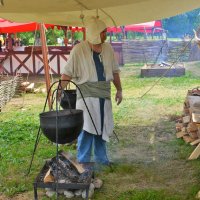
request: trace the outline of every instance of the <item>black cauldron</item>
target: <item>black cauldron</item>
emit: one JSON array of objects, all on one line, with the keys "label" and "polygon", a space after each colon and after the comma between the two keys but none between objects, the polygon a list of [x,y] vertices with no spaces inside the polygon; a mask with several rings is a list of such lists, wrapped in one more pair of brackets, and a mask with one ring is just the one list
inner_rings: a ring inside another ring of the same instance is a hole
[{"label": "black cauldron", "polygon": [[75,89],[71,89],[69,90],[63,90],[63,94],[62,95],[60,104],[63,109],[68,109],[72,108],[70,109],[75,109],[76,105],[76,91]]},{"label": "black cauldron", "polygon": [[[56,143],[56,128],[58,132],[58,144],[62,144],[69,143],[73,142],[77,138],[83,127],[83,112],[82,110],[72,109],[67,109],[65,110],[44,112],[40,114],[40,126],[43,133],[49,140],[55,143]],[[56,117],[57,119],[57,126],[56,123]]]}]

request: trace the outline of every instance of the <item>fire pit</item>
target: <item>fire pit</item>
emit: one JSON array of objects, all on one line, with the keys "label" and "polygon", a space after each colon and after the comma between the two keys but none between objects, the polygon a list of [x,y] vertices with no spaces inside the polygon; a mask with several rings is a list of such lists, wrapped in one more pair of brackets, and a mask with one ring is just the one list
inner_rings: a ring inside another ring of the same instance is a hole
[{"label": "fire pit", "polygon": [[[34,148],[27,176],[30,172],[35,153],[40,139],[41,131],[42,129],[43,134],[52,142],[56,143],[56,157],[52,158],[49,162],[46,162],[36,178],[34,182],[34,199],[37,200],[38,198],[37,192],[37,188],[45,188],[49,189],[55,193],[56,191],[56,197],[58,197],[60,190],[66,190],[64,193],[67,198],[67,190],[80,190],[83,189],[85,190],[81,193],[82,197],[86,199],[94,193],[94,186],[91,182],[93,174],[93,170],[91,167],[91,163],[89,163],[88,167],[84,169],[77,163],[73,162],[67,154],[62,152],[58,152],[58,144],[70,143],[76,139],[81,131],[83,126],[83,111],[81,110],[71,108],[63,110],[59,110],[58,92],[62,86],[60,80],[58,87],[52,93],[52,103],[51,108],[54,108],[53,103],[56,98],[56,110],[51,110],[45,113],[45,110],[50,92],[54,84],[59,83],[57,82],[53,83],[50,88],[47,95],[43,111],[40,115],[40,125],[36,139]],[[83,100],[90,116],[90,117],[98,136],[98,133],[95,125],[84,98]],[[79,90],[83,98],[83,96],[78,86],[74,83]]]},{"label": "fire pit", "polygon": [[[81,189],[86,190],[86,199],[88,199],[89,189],[91,182],[92,179],[94,175],[92,169],[93,163],[90,163],[90,168],[85,169],[79,164],[75,163],[69,158],[68,154],[63,152],[59,152],[58,161],[58,166],[57,163],[56,157],[55,157],[45,163],[45,164],[36,178],[33,184],[34,186],[34,200],[38,200],[37,188],[48,188],[55,191],[58,190],[79,190]],[[58,167],[58,174],[56,171],[56,167]],[[51,173],[48,173],[50,169]],[[58,182],[54,181],[57,179]]]},{"label": "fire pit", "polygon": [[171,65],[167,63],[163,62],[160,64],[148,65],[144,65],[141,69],[141,77],[162,77],[160,76],[169,77],[177,77],[184,76],[185,74],[185,69],[184,65],[179,63],[180,64],[175,64],[175,65],[171,67]]}]

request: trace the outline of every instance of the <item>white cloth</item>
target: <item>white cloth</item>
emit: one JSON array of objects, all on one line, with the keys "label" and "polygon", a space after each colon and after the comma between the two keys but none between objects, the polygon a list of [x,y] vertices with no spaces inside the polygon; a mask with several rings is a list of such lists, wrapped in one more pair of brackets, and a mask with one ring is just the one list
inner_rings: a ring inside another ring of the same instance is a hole
[{"label": "white cloth", "polygon": [[[89,45],[87,41],[83,41],[75,46],[72,50],[66,65],[61,73],[72,77],[72,81],[73,81],[77,84],[82,84],[86,82],[96,82],[98,81],[95,64],[93,58],[92,52]],[[111,100],[105,100],[104,111],[104,126],[102,134],[101,131],[101,118],[100,111],[99,98],[87,97],[85,100],[93,119],[99,135],[103,134],[102,137],[105,141],[109,141],[109,137],[113,132],[114,123],[113,122],[112,107]],[[107,82],[113,80],[113,73],[118,73],[120,70],[117,62],[115,58],[114,52],[110,44],[106,43],[102,43],[102,51],[101,55],[104,67],[104,71]],[[76,108],[83,110],[84,114],[84,124],[83,129],[88,132],[93,134],[97,134],[93,125],[90,117],[84,103],[82,99],[78,99],[76,104]]]},{"label": "white cloth", "polygon": [[105,23],[101,20],[97,19],[99,18],[93,17],[88,19],[84,22],[86,26],[86,37],[87,41],[88,41],[92,44],[100,44],[101,42],[100,34],[103,30],[107,28]]}]

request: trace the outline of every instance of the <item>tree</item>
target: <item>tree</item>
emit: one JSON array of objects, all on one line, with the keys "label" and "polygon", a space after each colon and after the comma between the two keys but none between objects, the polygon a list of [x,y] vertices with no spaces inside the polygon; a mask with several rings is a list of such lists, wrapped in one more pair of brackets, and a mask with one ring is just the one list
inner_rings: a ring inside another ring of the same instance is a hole
[{"label": "tree", "polygon": [[178,38],[185,36],[186,34],[189,35],[193,35],[193,29],[198,29],[198,28],[200,25],[200,9],[195,9],[195,10],[182,14],[168,18],[162,20],[163,26],[164,29],[168,30],[168,37],[180,37]]}]

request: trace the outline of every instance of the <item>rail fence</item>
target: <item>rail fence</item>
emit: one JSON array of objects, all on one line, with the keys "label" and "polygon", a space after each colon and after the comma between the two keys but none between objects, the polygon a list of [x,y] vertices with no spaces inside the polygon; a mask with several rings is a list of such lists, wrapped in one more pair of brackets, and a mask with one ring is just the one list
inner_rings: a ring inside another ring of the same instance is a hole
[{"label": "rail fence", "polygon": [[[188,43],[188,41],[168,41],[164,40],[154,41],[138,41],[134,40],[132,41],[124,41],[122,44],[123,64],[134,63],[134,62],[143,63],[151,63],[163,61],[173,62],[179,59],[179,61],[183,62],[191,60],[191,55],[191,50],[194,44]],[[195,60],[195,58],[192,59],[193,60]]]},{"label": "rail fence", "polygon": [[22,76],[20,75],[12,76],[4,75],[0,75],[0,112],[2,109],[6,104],[6,103],[10,101],[13,96],[15,95],[19,88],[21,84],[22,80]]}]

